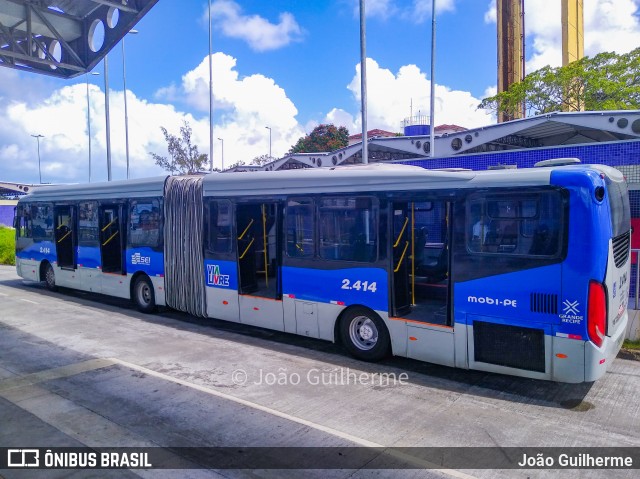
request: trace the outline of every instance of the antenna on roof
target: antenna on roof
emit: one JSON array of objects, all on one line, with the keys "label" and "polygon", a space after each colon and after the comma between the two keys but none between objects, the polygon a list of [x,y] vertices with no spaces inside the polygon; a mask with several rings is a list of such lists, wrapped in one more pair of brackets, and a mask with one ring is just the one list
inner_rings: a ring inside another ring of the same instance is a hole
[{"label": "antenna on roof", "polygon": [[581,160],[577,158],[558,158],[556,159],[552,159],[540,161],[534,164],[534,167],[551,167],[571,165],[577,164],[581,163]]}]

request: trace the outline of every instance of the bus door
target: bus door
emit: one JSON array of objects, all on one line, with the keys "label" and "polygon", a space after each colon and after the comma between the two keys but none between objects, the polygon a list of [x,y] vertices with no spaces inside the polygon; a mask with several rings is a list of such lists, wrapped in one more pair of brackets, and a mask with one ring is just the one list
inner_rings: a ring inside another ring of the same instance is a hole
[{"label": "bus door", "polygon": [[[75,270],[77,266],[76,248],[77,236],[75,229],[76,221],[76,207],[71,205],[65,205],[63,206],[56,206],[54,209],[55,238],[56,244],[57,264],[59,268]],[[64,284],[64,277],[60,277]]]},{"label": "bus door", "polygon": [[392,237],[393,259],[393,315],[415,321],[445,326],[449,326],[450,256],[449,235],[451,202],[439,201],[428,201],[397,202],[393,204],[393,233]]},{"label": "bus door", "polygon": [[100,223],[100,242],[102,273],[124,274],[123,257],[124,240],[123,227],[123,204],[102,204],[99,209]]},{"label": "bus door", "polygon": [[411,308],[410,295],[409,268],[410,244],[411,220],[409,212],[409,204],[406,202],[394,202],[391,211],[392,215],[391,228],[392,228],[391,241],[392,254],[389,256],[392,260],[391,270],[392,272],[392,305],[391,312],[394,317],[401,317],[409,312]]},{"label": "bus door", "polygon": [[238,284],[240,315],[240,322],[280,330],[284,329],[281,283],[282,241],[281,235],[282,207],[277,201],[236,204],[236,247],[238,267]]}]

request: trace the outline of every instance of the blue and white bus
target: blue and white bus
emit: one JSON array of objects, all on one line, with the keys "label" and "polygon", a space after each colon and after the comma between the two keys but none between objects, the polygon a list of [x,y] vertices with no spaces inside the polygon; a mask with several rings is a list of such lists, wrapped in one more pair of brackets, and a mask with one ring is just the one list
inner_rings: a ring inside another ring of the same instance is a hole
[{"label": "blue and white bus", "polygon": [[364,360],[378,360],[389,354],[445,365],[562,382],[589,382],[601,377],[619,350],[626,331],[630,272],[630,218],[627,188],[623,175],[611,167],[587,165],[547,166],[530,169],[482,171],[437,171],[402,165],[373,165],[330,169],[214,174],[196,177],[175,177],[41,188],[20,200],[17,212],[17,272],[23,278],[44,282],[50,289],[61,286],[132,299],[145,313],[164,305],[202,317],[232,321],[342,343],[351,354]]}]

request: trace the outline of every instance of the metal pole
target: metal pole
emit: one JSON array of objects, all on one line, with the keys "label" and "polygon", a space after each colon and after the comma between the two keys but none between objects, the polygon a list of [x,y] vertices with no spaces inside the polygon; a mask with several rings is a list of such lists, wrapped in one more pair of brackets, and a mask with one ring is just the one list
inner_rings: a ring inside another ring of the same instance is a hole
[{"label": "metal pole", "polygon": [[[125,47],[125,37],[123,37],[121,42],[122,48],[123,76],[124,100],[125,126],[125,133],[126,155],[126,178],[129,179],[130,177],[130,167],[129,144],[128,114],[127,99],[126,74]],[[133,34],[137,34],[139,31],[131,29],[128,33]]]},{"label": "metal pole", "polygon": [[265,128],[269,130],[269,157],[271,160],[272,156],[272,131],[271,127],[267,126]]},{"label": "metal pole", "polygon": [[107,165],[107,177],[108,181],[112,181],[111,160],[111,149],[110,126],[109,103],[109,92],[108,69],[108,55],[104,55],[104,67],[105,89],[105,108],[106,130],[106,143]]},{"label": "metal pole", "polygon": [[224,169],[224,141],[222,138],[218,138],[218,139],[221,143],[221,161],[222,159],[221,167],[221,171],[225,170]]},{"label": "metal pole", "polygon": [[39,142],[40,138],[43,138],[44,136],[40,134],[36,135],[30,135],[35,138],[36,138],[37,142],[38,165],[39,167],[39,183],[42,184],[41,169],[41,162],[40,153]]},{"label": "metal pole", "polygon": [[86,75],[86,88],[87,110],[87,118],[88,140],[88,155],[89,160],[88,167],[88,182],[91,183],[91,133],[90,110],[90,104],[89,87],[88,72]]},{"label": "metal pole", "polygon": [[431,72],[430,95],[430,157],[435,158],[435,124],[434,120],[435,104],[435,62],[436,40],[436,0],[432,0],[432,21],[431,44]]},{"label": "metal pole", "polygon": [[209,52],[209,109],[210,131],[210,146],[209,150],[210,158],[210,171],[213,171],[213,101],[212,68],[212,30],[211,7],[211,0],[208,1],[209,36],[208,46]]},{"label": "metal pole", "polygon": [[360,27],[361,73],[361,104],[362,126],[362,160],[363,164],[368,164],[368,147],[367,124],[367,110],[366,65],[366,33],[365,10],[365,0],[360,0]]}]

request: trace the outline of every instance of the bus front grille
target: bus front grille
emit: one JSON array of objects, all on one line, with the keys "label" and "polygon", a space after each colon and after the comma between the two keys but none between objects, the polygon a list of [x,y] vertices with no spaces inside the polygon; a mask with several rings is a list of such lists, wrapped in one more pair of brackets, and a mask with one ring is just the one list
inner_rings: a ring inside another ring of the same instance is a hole
[{"label": "bus front grille", "polygon": [[619,268],[625,264],[627,260],[629,255],[630,239],[630,231],[616,237],[612,239],[613,247],[613,252],[615,266]]},{"label": "bus front grille", "polygon": [[537,372],[545,373],[545,350],[544,331],[540,329],[530,328],[479,321],[473,321],[473,328],[474,354],[475,361],[480,362]]}]

